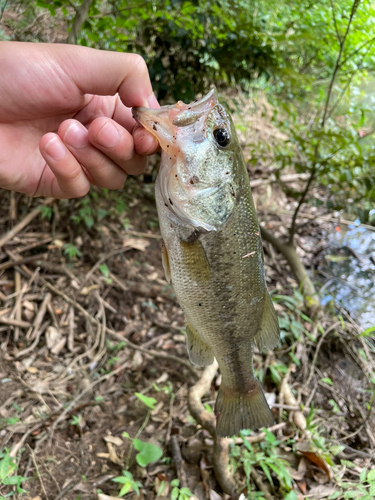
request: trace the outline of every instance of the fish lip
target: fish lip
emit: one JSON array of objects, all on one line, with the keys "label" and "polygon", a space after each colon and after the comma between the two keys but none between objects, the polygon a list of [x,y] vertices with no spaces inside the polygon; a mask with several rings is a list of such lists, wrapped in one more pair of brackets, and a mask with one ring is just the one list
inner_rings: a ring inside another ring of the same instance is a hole
[{"label": "fish lip", "polygon": [[[187,115],[195,121],[203,114],[210,111],[212,109],[218,104],[218,100],[216,88],[214,86],[207,94],[200,99],[189,104],[185,104],[180,100],[176,104],[163,106],[157,109],[142,107],[132,107],[132,115],[136,122],[148,129],[152,134],[153,132],[148,128],[151,126],[149,122],[151,122],[161,116],[166,117],[173,110],[179,111],[174,119],[169,121],[175,126],[183,126],[183,120],[179,120],[179,116],[182,114]],[[191,122],[185,118],[188,126]]]}]

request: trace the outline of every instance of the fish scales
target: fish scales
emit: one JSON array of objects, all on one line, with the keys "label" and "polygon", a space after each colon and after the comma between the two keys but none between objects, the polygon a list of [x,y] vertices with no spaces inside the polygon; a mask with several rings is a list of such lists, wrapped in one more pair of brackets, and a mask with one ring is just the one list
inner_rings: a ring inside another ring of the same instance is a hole
[{"label": "fish scales", "polygon": [[[277,344],[279,336],[278,322],[266,286],[260,230],[253,201],[246,167],[233,124],[225,110],[219,103],[214,90],[201,100],[191,105],[178,104],[155,110],[135,108],[134,117],[159,139],[163,150],[161,168],[156,183],[156,200],[161,231],[164,240],[163,263],[167,277],[171,278],[177,298],[184,312],[187,323],[187,345],[190,358],[193,363],[204,366],[217,359],[222,375],[222,385],[219,390],[215,408],[218,435],[225,436],[236,434],[242,429],[272,425],[273,418],[253,370],[253,351],[255,342],[259,347],[273,348]],[[150,125],[157,120],[157,131]]]}]

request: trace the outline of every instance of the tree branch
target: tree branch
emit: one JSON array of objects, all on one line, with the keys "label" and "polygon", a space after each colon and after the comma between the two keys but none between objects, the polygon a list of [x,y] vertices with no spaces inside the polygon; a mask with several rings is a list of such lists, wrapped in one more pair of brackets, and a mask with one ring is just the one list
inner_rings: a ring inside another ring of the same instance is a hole
[{"label": "tree branch", "polygon": [[352,73],[346,83],[340,95],[337,99],[336,101],[331,108],[328,114],[329,118],[333,113],[336,108],[337,108],[345,94],[352,81],[354,77],[361,68],[365,58],[370,50],[372,44],[375,40],[375,38],[374,38],[369,46],[366,51],[357,67]]},{"label": "tree branch", "polygon": [[298,204],[294,212],[292,219],[291,225],[289,231],[289,241],[288,243],[292,245],[294,240],[294,236],[296,231],[296,220],[300,209],[305,200],[306,196],[315,177],[317,169],[315,163],[312,169],[310,176],[303,192],[301,196]]},{"label": "tree branch", "polygon": [[361,0],[355,0],[353,2],[349,19],[344,35],[341,39],[339,52],[331,79],[329,87],[325,106],[324,111],[321,122],[321,128],[325,127],[328,111],[330,101],[333,88],[339,68],[340,63],[343,51],[345,44],[350,28],[353,18],[359,5]]},{"label": "tree branch", "polygon": [[337,37],[339,44],[340,46],[341,44],[341,36],[338,29],[335,12],[335,8],[333,2],[333,0],[330,0],[331,7],[332,11],[332,15],[335,27]]}]

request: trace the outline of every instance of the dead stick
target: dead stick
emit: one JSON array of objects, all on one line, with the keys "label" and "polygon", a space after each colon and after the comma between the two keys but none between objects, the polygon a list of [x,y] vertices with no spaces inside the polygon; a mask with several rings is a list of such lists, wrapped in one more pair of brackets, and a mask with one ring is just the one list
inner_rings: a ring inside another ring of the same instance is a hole
[{"label": "dead stick", "polygon": [[0,271],[15,267],[24,264],[32,262],[37,260],[46,259],[48,255],[47,253],[43,254],[34,255],[19,259],[5,262],[1,264],[0,265]]},{"label": "dead stick", "polygon": [[34,339],[37,335],[40,327],[44,318],[47,308],[47,307],[50,302],[53,296],[49,293],[47,293],[44,298],[33,324],[33,329],[30,328],[26,336],[27,339]]},{"label": "dead stick", "polygon": [[[144,353],[157,358],[163,359],[167,361],[171,361],[184,366],[193,374],[196,379],[199,376],[193,366],[187,361],[179,357],[152,350],[148,350],[134,344],[113,330],[112,330],[107,327],[105,329],[107,333],[121,342],[126,342],[127,347]],[[91,323],[95,324],[100,328],[101,326],[99,321],[92,316],[78,303],[56,288],[43,278],[39,276],[39,280],[51,291],[65,300],[69,304],[81,312]],[[32,275],[31,271],[24,265],[23,269],[29,277]]]},{"label": "dead stick", "polygon": [[31,325],[31,323],[22,320],[18,320],[13,318],[8,318],[0,317],[0,323],[6,325],[18,327],[23,328],[29,328]]},{"label": "dead stick", "polygon": [[51,204],[55,200],[52,198],[47,198],[41,205],[37,207],[28,214],[6,234],[0,238],[0,248],[6,244],[10,240],[23,229],[36,217],[40,214],[40,206],[46,206]]}]

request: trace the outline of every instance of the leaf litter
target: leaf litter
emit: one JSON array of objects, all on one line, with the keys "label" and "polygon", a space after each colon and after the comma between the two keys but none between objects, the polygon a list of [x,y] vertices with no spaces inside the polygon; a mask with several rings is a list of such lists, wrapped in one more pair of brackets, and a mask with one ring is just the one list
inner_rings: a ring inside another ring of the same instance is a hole
[{"label": "leaf litter", "polygon": [[[202,385],[204,374],[189,365],[185,348],[183,315],[162,270],[157,229],[147,224],[157,216],[145,184],[144,212],[128,201],[129,235],[115,212],[90,229],[65,227],[57,234],[54,222],[34,216],[39,200],[34,200],[29,209],[26,197],[18,197],[18,212],[34,215],[19,232],[7,238],[11,225],[7,210],[10,194],[4,193],[0,201],[0,232],[5,243],[0,249],[0,283],[0,358],[0,449],[15,460],[18,476],[28,479],[21,484],[26,493],[18,494],[16,485],[0,483],[0,496],[13,492],[20,498],[108,499],[117,498],[120,490],[114,479],[123,477],[140,485],[140,495],[147,499],[169,497],[173,490],[186,488],[197,498],[251,498],[260,491],[264,498],[349,498],[353,492],[369,492],[373,484],[362,471],[374,469],[375,423],[372,407],[374,386],[375,348],[370,338],[364,337],[344,310],[339,321],[326,313],[314,321],[304,316],[297,285],[284,260],[266,242],[265,249],[267,275],[280,320],[283,340],[274,353],[257,353],[254,358],[255,369],[270,396],[276,424],[267,431],[251,432],[223,442],[216,440],[212,406],[221,377],[213,367]],[[264,194],[270,187],[260,185],[254,190],[260,215],[270,230],[279,231],[289,216],[274,215],[272,203]],[[304,265],[313,266],[314,253],[310,238],[321,241],[325,229],[308,219],[300,235]],[[50,202],[53,209],[69,218],[77,202]],[[124,200],[143,196],[136,181],[130,179],[123,194]],[[67,242],[77,246],[81,255],[69,259],[63,249]],[[197,387],[196,412],[191,411],[190,387]],[[272,200],[283,200],[283,195],[274,184]],[[106,209],[111,201],[99,198]],[[131,485],[128,494],[138,498]],[[132,477],[123,476],[124,470]]]}]

